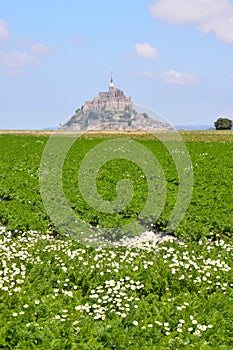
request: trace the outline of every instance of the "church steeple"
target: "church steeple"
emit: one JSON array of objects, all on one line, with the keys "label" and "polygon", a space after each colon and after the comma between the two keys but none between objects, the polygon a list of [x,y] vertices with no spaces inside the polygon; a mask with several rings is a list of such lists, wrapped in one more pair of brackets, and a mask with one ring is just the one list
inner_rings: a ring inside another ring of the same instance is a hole
[{"label": "church steeple", "polygon": [[111,71],[110,85],[109,86],[110,88],[114,88],[114,85],[112,76],[112,72]]}]

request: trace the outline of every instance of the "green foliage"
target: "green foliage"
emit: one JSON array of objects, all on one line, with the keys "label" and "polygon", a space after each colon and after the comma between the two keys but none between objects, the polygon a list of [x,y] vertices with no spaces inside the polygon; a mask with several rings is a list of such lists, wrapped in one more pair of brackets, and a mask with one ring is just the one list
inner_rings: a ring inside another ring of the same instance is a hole
[{"label": "green foliage", "polygon": [[147,119],[149,118],[149,117],[147,113],[142,113],[142,114],[146,120]]},{"label": "green foliage", "polygon": [[232,241],[225,241],[218,238],[213,242],[203,240],[195,243],[179,244],[175,242],[154,245],[148,241],[143,244],[139,241],[130,247],[100,248],[96,249],[84,247],[67,239],[60,240],[33,232],[19,234],[15,238],[11,233],[0,230],[1,259],[0,266],[3,273],[0,277],[0,349],[39,349],[43,350],[78,349],[152,349],[215,349],[226,350],[231,349],[233,338],[232,320],[233,316],[232,297],[233,264],[232,260],[233,248]]},{"label": "green foliage", "polygon": [[[56,234],[56,230],[48,217],[41,201],[38,172],[42,153],[48,138],[41,136],[18,136],[6,135],[0,136],[0,222],[13,232],[0,228],[0,349],[74,350],[78,349],[89,350],[111,349],[124,350],[186,349],[227,350],[232,348],[233,338],[233,300],[233,247],[232,236],[233,228],[232,179],[233,163],[232,159],[233,145],[228,134],[214,132],[210,133],[184,133],[189,140],[186,144],[192,160],[195,181],[192,200],[186,215],[174,233],[184,241],[155,244],[147,239],[143,244],[140,238],[123,247],[87,247]],[[147,197],[147,183],[144,172],[136,165],[123,159],[115,159],[104,164],[97,173],[96,184],[100,195],[108,201],[117,197],[116,182],[127,177],[134,187],[134,195],[130,204],[116,215],[98,212],[85,203],[77,187],[77,173],[80,165],[87,152],[105,139],[101,138],[85,137],[78,139],[68,153],[63,168],[63,188],[72,208],[80,218],[95,225],[116,226],[134,219],[142,209]],[[178,191],[179,180],[172,157],[162,143],[152,139],[145,140],[142,135],[137,139],[152,152],[160,163],[165,175],[167,187],[167,198],[165,207],[159,219],[154,225],[154,230],[165,228],[173,209]],[[165,142],[170,142],[174,153],[179,151],[179,144],[170,139]]]},{"label": "green foliage", "polygon": [[[233,232],[233,219],[231,213],[233,209],[232,194],[231,190],[233,165],[232,160],[232,154],[233,150],[231,142],[193,142],[189,141],[187,147],[193,164],[194,184],[192,200],[184,218],[174,232],[177,237],[188,239],[198,239],[202,236],[209,236],[211,232],[215,234],[219,233],[226,236],[231,236]],[[19,136],[5,135],[0,137],[1,152],[0,157],[0,224],[5,225],[11,230],[24,230],[34,229],[44,233],[48,227],[53,229],[53,224],[50,220],[44,208],[40,195],[39,178],[38,171],[43,150],[48,138],[43,136]],[[80,219],[95,226],[108,227],[117,227],[130,222],[135,219],[142,210],[147,200],[147,180],[142,170],[134,164],[121,159],[110,161],[101,168],[96,178],[96,184],[101,197],[110,201],[116,198],[116,185],[118,181],[125,178],[129,179],[134,188],[134,196],[127,207],[115,214],[103,213],[87,205],[82,196],[77,185],[77,175],[79,166],[88,151],[104,140],[103,138],[78,138],[66,157],[63,169],[63,188],[73,210]],[[165,230],[175,204],[179,186],[178,176],[172,157],[162,143],[154,140],[142,140],[137,140],[150,150],[161,164],[165,176],[167,189],[167,198],[165,207],[160,217],[154,224],[154,230]],[[175,151],[180,146],[175,142],[169,141]],[[202,134],[192,133],[189,138],[201,137]],[[217,133],[212,132],[211,137],[217,137]],[[144,225],[146,230],[148,224],[145,220]],[[207,137],[204,132],[203,137]]]},{"label": "green foliage", "polygon": [[230,130],[232,127],[232,120],[227,118],[218,118],[214,124],[216,128],[216,130]]},{"label": "green foliage", "polygon": [[13,136],[0,136],[0,143],[1,150],[0,159],[0,224],[7,225],[9,229],[23,230],[34,229],[43,232],[51,224],[44,209],[40,194],[39,186],[38,171],[41,159],[41,155],[47,139],[46,137],[22,136]]},{"label": "green foliage", "polygon": [[125,112],[124,111],[123,118],[127,119],[131,118],[131,112]]}]

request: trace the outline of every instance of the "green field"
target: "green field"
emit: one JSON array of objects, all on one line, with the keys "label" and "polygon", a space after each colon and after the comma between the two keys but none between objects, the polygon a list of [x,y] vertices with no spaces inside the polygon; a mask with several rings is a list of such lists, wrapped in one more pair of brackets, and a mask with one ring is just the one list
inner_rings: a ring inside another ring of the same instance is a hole
[{"label": "green field", "polygon": [[[191,158],[194,181],[192,198],[186,214],[179,226],[174,230],[173,234],[179,237],[188,240],[198,239],[211,234],[218,234],[231,237],[233,230],[233,188],[232,184],[233,176],[233,142],[209,142],[187,141],[186,146]],[[44,233],[48,227],[53,228],[53,224],[50,220],[44,208],[40,193],[39,178],[39,170],[42,154],[48,138],[44,136],[25,136],[3,135],[0,139],[1,152],[0,157],[0,223],[7,226],[8,230],[37,230]],[[128,160],[116,159],[106,163],[100,170],[96,177],[97,189],[103,198],[110,201],[116,198],[116,183],[122,178],[128,178],[134,186],[134,195],[130,204],[115,214],[102,213],[88,205],[83,199],[77,185],[78,181],[78,169],[83,158],[88,152],[106,139],[95,137],[77,139],[65,159],[63,170],[63,188],[70,205],[79,218],[94,226],[109,227],[123,225],[136,218],[145,204],[147,196],[147,180],[143,170]],[[154,224],[154,230],[165,231],[177,197],[179,185],[178,173],[171,154],[179,153],[179,143],[167,140],[172,150],[170,154],[163,143],[155,140],[138,140],[139,143],[147,147],[161,164],[166,181],[167,197],[163,212]],[[187,136],[191,139],[195,139],[199,134],[193,133]]]},{"label": "green field", "polygon": [[[158,244],[136,240],[134,244],[126,246],[97,247],[84,245],[67,237],[70,227],[57,226],[49,216],[42,201],[39,177],[42,156],[49,139],[48,135],[24,135],[4,134],[0,135],[0,243],[1,264],[0,271],[0,349],[207,349],[233,349],[233,305],[232,301],[233,291],[233,245],[232,241],[233,225],[233,136],[231,132],[181,132],[192,163],[191,169],[182,169],[182,142],[176,142],[171,131],[169,136],[163,135],[163,142],[146,135],[89,135],[77,138],[65,158],[62,170],[62,186],[69,206],[77,217],[93,229],[104,228],[119,228],[136,221],[148,198],[148,179],[143,169],[133,162],[123,159],[112,159],[102,166],[95,178],[97,190],[101,198],[110,202],[117,199],[117,183],[122,179],[129,179],[133,187],[132,200],[128,205],[113,213],[102,212],[84,201],[78,186],[78,170],[86,155],[94,148],[114,137],[130,138],[151,152],[161,165],[166,185],[166,195],[165,204],[157,220],[151,223],[151,217],[145,217],[140,223],[147,231],[166,232],[178,196],[181,180],[174,159],[179,160],[183,173],[193,171],[192,198],[181,222],[168,232],[180,240]],[[155,183],[159,201],[162,195],[160,179],[155,178]],[[56,196],[56,185],[53,186],[54,200],[63,205]],[[61,135],[59,141],[65,144],[69,136]],[[185,187],[183,195],[185,203]]]}]

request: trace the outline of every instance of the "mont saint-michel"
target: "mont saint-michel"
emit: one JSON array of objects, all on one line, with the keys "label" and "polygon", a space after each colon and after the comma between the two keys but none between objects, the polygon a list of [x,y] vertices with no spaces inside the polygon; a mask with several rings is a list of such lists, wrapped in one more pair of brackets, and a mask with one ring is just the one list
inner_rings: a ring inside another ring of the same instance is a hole
[{"label": "mont saint-michel", "polygon": [[130,97],[126,96],[123,91],[115,87],[111,76],[108,92],[99,92],[98,97],[96,97],[91,101],[86,101],[81,108],[77,109],[72,117],[59,128],[63,130],[164,130],[171,129],[171,126],[167,123],[152,118],[146,113],[138,113],[135,109],[134,105]]}]

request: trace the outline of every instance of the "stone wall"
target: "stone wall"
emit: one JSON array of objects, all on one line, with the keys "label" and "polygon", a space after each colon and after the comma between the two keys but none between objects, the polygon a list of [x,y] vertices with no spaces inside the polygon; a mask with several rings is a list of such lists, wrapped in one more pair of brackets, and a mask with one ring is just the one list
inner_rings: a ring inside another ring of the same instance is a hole
[{"label": "stone wall", "polygon": [[93,112],[97,111],[106,110],[117,110],[122,111],[126,108],[124,107],[129,107],[130,109],[134,109],[133,104],[131,100],[131,97],[127,97],[125,96],[123,91],[119,89],[113,87],[109,87],[109,92],[100,92],[98,97],[96,97],[91,101],[86,101],[83,106],[83,112],[89,112],[93,111]]}]

